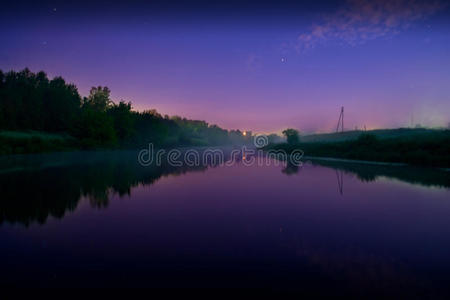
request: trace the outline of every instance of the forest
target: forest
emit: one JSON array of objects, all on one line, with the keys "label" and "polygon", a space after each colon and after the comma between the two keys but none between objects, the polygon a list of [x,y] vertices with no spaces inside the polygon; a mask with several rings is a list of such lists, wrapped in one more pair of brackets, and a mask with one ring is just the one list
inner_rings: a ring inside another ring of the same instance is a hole
[{"label": "forest", "polygon": [[200,120],[191,120],[177,116],[160,115],[154,108],[140,112],[133,110],[132,103],[124,100],[112,101],[110,88],[104,86],[92,87],[87,97],[82,97],[74,84],[68,83],[61,77],[49,78],[45,72],[32,73],[28,68],[18,72],[14,71],[4,72],[0,70],[0,154],[9,154],[82,149],[109,149],[116,148],[135,149],[148,146],[149,142],[158,147],[185,146],[209,146],[244,143],[249,139],[239,130],[227,130]]}]

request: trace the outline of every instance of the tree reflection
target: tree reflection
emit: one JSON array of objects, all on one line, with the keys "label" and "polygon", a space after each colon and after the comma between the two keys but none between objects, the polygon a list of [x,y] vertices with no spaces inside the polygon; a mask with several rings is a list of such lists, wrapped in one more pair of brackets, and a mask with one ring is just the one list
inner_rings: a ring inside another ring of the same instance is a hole
[{"label": "tree reflection", "polygon": [[332,168],[336,170],[337,179],[340,191],[344,183],[342,174],[345,173],[354,174],[361,182],[371,182],[376,180],[381,177],[385,177],[399,180],[410,183],[431,187],[450,188],[450,171],[436,168],[426,168],[403,166],[371,165],[352,163],[347,163],[332,161],[324,161],[314,160],[316,161],[311,161],[312,165],[317,165]]},{"label": "tree reflection", "polygon": [[[164,176],[183,174],[188,172],[203,171],[208,168],[218,166],[210,163],[204,163],[197,166],[189,166],[185,164],[179,167],[168,165],[142,167],[136,159],[136,152],[128,152],[118,151],[105,153],[52,154],[37,156],[29,156],[10,158],[5,162],[0,161],[0,189],[1,193],[0,208],[0,224],[6,222],[23,224],[27,226],[34,222],[44,224],[49,217],[62,218],[67,212],[74,211],[78,206],[80,199],[85,198],[92,207],[100,209],[108,206],[111,196],[115,194],[121,197],[129,195],[133,187],[140,185],[151,185]],[[344,173],[355,174],[358,179],[365,182],[373,181],[382,176],[396,179],[415,184],[448,188],[450,187],[450,172],[439,169],[350,164],[324,161],[315,161],[311,164],[332,168],[336,170],[339,192],[343,194]],[[281,171],[287,175],[297,174],[302,167],[287,163]],[[241,163],[239,159],[233,158],[236,163]],[[227,156],[225,162],[232,157]]]},{"label": "tree reflection", "polygon": [[[450,188],[450,171],[436,168],[426,168],[407,166],[372,165],[334,161],[318,160],[309,160],[303,164],[308,164],[331,168],[335,170],[339,193],[343,195],[344,175],[346,173],[356,175],[357,179],[363,182],[371,182],[376,180],[381,177],[386,177],[399,180],[410,183],[431,187]],[[303,166],[297,166],[285,161],[285,167],[280,171],[287,175],[293,175],[298,173]]]},{"label": "tree reflection", "polygon": [[23,224],[27,226],[34,222],[42,224],[51,216],[57,218],[62,218],[66,212],[74,211],[82,197],[87,199],[92,207],[99,208],[107,207],[112,193],[121,196],[129,195],[132,188],[138,185],[151,185],[164,176],[195,171],[204,171],[209,166],[203,165],[192,167],[184,165],[180,167],[176,167],[168,165],[143,167],[138,164],[135,153],[104,155],[97,160],[88,161],[84,163],[77,161],[73,164],[40,168],[34,168],[18,171],[0,173],[0,190],[2,194],[0,204],[0,224],[6,222]]},{"label": "tree reflection", "polygon": [[299,166],[291,163],[292,162],[287,161],[284,163],[286,163],[285,167],[282,169],[282,173],[286,174],[287,175],[293,175],[298,173],[299,171]]}]

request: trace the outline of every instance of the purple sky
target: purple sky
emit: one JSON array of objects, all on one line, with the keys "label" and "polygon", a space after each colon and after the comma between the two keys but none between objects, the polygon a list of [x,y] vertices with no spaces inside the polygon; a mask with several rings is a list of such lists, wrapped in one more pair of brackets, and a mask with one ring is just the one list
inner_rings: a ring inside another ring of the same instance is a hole
[{"label": "purple sky", "polygon": [[219,2],[214,4],[198,1],[189,6],[181,1],[166,5],[160,3],[128,2],[121,4],[69,2],[13,2],[0,13],[0,70],[29,68],[33,71],[45,70],[50,76],[60,75],[77,85],[82,95],[87,95],[90,86],[105,85],[111,89],[114,100],[132,101],[137,110],[156,108],[160,113],[204,120],[229,129],[252,130],[258,132],[275,132],[290,126],[304,132],[326,132],[335,129],[341,106],[345,106],[346,129],[365,126],[370,128],[410,126],[411,122],[429,126],[446,126],[450,120],[450,14],[445,2],[424,2],[415,0],[359,1],[299,2],[295,4],[279,1],[274,4],[263,2]]}]

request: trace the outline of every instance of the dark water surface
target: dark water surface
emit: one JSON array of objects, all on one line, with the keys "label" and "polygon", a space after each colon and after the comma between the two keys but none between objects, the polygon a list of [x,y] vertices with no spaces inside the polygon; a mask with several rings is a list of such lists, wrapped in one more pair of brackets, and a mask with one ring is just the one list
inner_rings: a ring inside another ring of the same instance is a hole
[{"label": "dark water surface", "polygon": [[303,292],[323,294],[352,293],[360,295],[408,295],[414,297],[444,297],[450,295],[450,181],[449,172],[428,169],[308,163],[298,169],[292,166],[246,166],[241,161],[232,166],[140,167],[133,152],[110,152],[106,153],[73,153],[29,156],[3,159],[0,174],[0,279],[1,285],[60,287],[146,286],[151,287],[261,287],[279,289],[295,289]]}]

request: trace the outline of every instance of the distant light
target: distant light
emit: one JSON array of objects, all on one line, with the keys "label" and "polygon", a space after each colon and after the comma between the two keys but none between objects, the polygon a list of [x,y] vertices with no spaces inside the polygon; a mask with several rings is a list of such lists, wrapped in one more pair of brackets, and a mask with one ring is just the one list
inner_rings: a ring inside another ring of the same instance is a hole
[{"label": "distant light", "polygon": [[285,62],[287,60],[285,58],[281,58],[281,62]]},{"label": "distant light", "polygon": [[246,134],[246,131],[243,131],[243,135],[246,136],[247,132]]},{"label": "distant light", "polygon": [[58,10],[56,8],[52,8],[54,9],[52,10],[56,12]]}]

